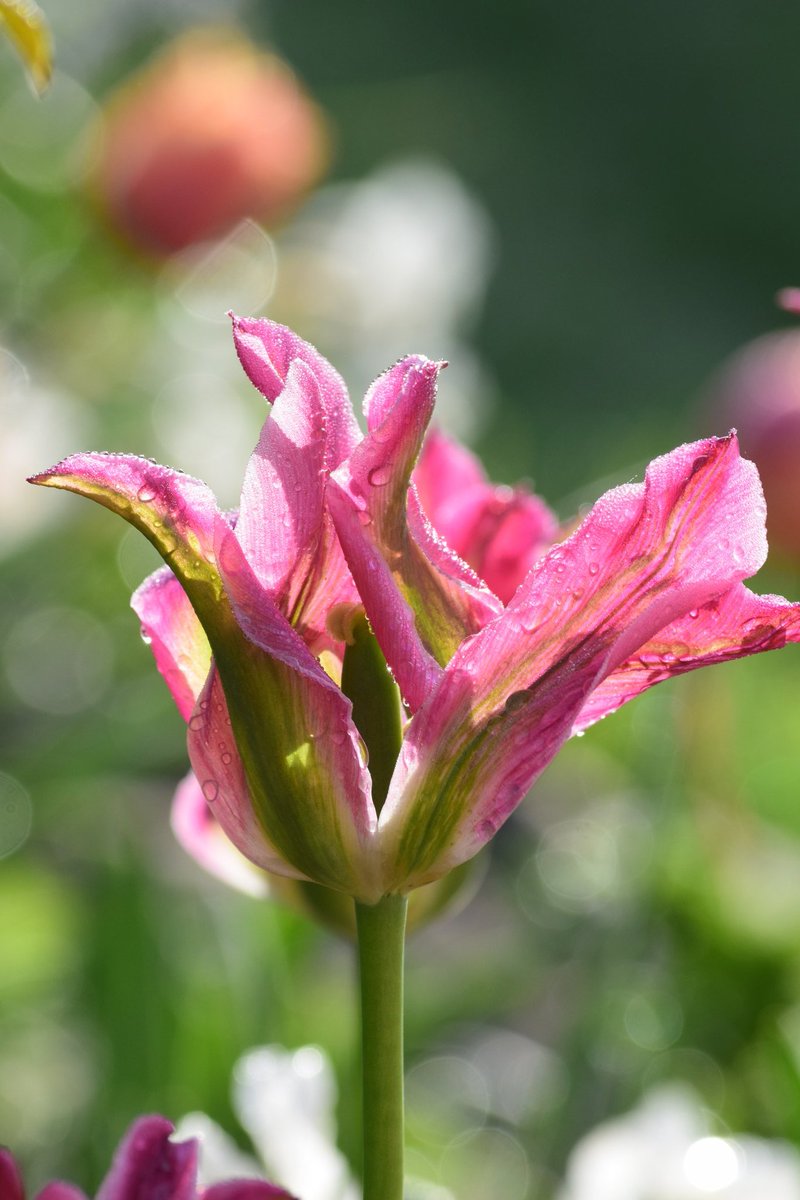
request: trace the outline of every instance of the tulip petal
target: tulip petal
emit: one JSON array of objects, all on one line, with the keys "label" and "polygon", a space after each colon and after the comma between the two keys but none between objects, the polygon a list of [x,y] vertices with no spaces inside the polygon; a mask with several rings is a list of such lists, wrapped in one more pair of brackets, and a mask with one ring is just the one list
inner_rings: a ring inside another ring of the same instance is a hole
[{"label": "tulip petal", "polygon": [[[43,1189],[37,1193],[35,1200],[87,1200],[86,1194],[80,1189],[73,1185],[60,1181],[52,1181],[45,1185]],[[0,1195],[5,1199],[5,1193],[0,1190]]]},{"label": "tulip petal", "polygon": [[164,1118],[156,1115],[141,1117],[132,1124],[116,1152],[111,1168],[100,1188],[96,1200],[148,1200],[156,1196],[165,1200],[196,1200],[197,1144],[194,1140],[178,1143],[169,1140],[174,1126]]},{"label": "tulip petal", "polygon": [[271,402],[275,401],[285,386],[291,364],[298,359],[309,368],[317,381],[327,418],[326,439],[326,468],[330,471],[340,464],[360,440],[360,432],[351,407],[344,381],[326,359],[312,346],[286,327],[265,319],[242,318],[231,314],[235,347],[243,368],[254,386]]},{"label": "tulip petal", "polygon": [[615,489],[601,498],[575,533],[536,564],[501,617],[460,647],[433,694],[412,721],[379,823],[382,848],[393,867],[397,889],[424,883],[472,856],[497,830],[568,735],[591,690],[666,626],[723,594],[760,567],[766,555],[763,499],[755,467],[739,457],[734,435],[682,447],[650,464],[644,483]]},{"label": "tulip petal", "polygon": [[236,531],[238,540],[258,580],[310,645],[325,633],[325,612],[336,603],[351,603],[358,599],[325,505],[328,422],[317,377],[301,359],[290,364],[283,389],[276,398],[246,471]]},{"label": "tulip petal", "polygon": [[[125,517],[154,543],[182,583],[205,630],[224,685],[231,720],[263,834],[263,845],[257,850],[246,816],[242,816],[239,843],[220,816],[220,823],[237,846],[260,866],[276,849],[285,859],[284,869],[364,899],[374,899],[375,881],[368,881],[364,849],[376,820],[369,793],[369,777],[359,757],[358,737],[350,717],[350,705],[259,584],[227,519],[221,514],[209,489],[197,480],[130,455],[77,454],[31,481],[82,493]],[[207,762],[200,783],[213,783],[215,765],[226,782],[220,763]],[[244,799],[241,787],[221,794],[222,800]],[[224,584],[216,563],[219,556],[225,576]],[[287,802],[301,794],[302,806]]]},{"label": "tulip petal", "polygon": [[[299,872],[329,887],[366,898],[375,898],[376,881],[371,878],[368,845],[377,824],[361,742],[352,719],[352,706],[260,586],[232,529],[220,522],[217,555],[238,625],[252,644],[262,650],[256,673],[241,661],[227,663],[227,672],[220,666],[258,821],[267,837]],[[244,853],[251,854],[226,816],[210,803],[227,834]],[[287,805],[287,796],[303,795],[303,806]]]},{"label": "tulip petal", "polygon": [[471,571],[435,534],[422,512],[409,481],[433,407],[439,364],[413,356],[395,365],[372,386],[365,402],[369,433],[331,478],[329,504],[344,552],[378,641],[408,704],[415,710],[423,702],[461,641],[484,626],[502,607]]},{"label": "tulip petal", "polygon": [[251,1179],[243,1179],[218,1183],[203,1191],[201,1200],[298,1200],[293,1195],[282,1189],[263,1181]]},{"label": "tulip petal", "polygon": [[131,605],[141,621],[143,639],[151,648],[159,671],[165,680],[182,717],[188,723],[211,666],[211,652],[207,637],[180,582],[168,567],[163,567],[149,576],[132,595]]},{"label": "tulip petal", "polygon": [[422,507],[434,528],[460,558],[470,565],[479,577],[504,604],[508,602],[532,565],[553,542],[556,536],[557,524],[555,516],[542,500],[522,487],[512,488],[489,484],[478,460],[468,450],[437,430],[430,430],[413,475]]},{"label": "tulip petal", "polygon": [[729,661],[764,651],[781,648],[788,642],[800,642],[800,605],[772,595],[758,596],[741,584],[737,584],[721,596],[679,618],[664,628],[632,657],[611,672],[590,695],[578,714],[572,732],[580,732],[617,709],[649,688],[672,677],[701,667]]},{"label": "tulip petal", "polygon": [[240,852],[226,835],[211,810],[196,776],[191,771],[179,784],[172,802],[171,815],[171,826],[178,842],[189,855],[211,874],[239,891],[257,898],[266,898],[271,892],[266,874]]},{"label": "tulip petal", "polygon": [[21,1177],[15,1159],[7,1149],[0,1145],[0,1196],[9,1200],[24,1200],[24,1191]]}]

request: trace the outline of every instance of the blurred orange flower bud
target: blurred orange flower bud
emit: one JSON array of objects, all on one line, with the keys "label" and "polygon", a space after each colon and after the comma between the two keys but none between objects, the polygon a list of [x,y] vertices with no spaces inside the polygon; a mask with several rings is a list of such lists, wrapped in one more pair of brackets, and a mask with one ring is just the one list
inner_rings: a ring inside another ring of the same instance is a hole
[{"label": "blurred orange flower bud", "polygon": [[724,413],[724,420],[738,429],[742,451],[756,463],[763,483],[768,513],[767,528],[770,545],[795,559],[800,558],[800,331],[790,330],[762,336],[735,354],[724,367],[714,386],[715,405]]},{"label": "blurred orange flower bud", "polygon": [[110,227],[135,247],[157,256],[168,255],[196,243],[221,237],[244,218],[251,217],[269,224],[284,218],[321,176],[328,161],[328,141],[323,115],[303,90],[289,67],[275,55],[261,52],[242,36],[228,30],[198,29],[178,38],[110,97],[95,142],[89,175],[91,192]]}]

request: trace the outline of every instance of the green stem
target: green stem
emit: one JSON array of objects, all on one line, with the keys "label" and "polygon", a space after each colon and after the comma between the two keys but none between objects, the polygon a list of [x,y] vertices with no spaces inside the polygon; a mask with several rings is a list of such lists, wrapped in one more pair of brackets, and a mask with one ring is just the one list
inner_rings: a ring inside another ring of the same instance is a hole
[{"label": "green stem", "polygon": [[407,901],[405,897],[388,896],[372,907],[356,903],[361,991],[364,1158],[363,1163],[363,1200],[403,1200],[404,1170],[403,1019],[403,962]]}]

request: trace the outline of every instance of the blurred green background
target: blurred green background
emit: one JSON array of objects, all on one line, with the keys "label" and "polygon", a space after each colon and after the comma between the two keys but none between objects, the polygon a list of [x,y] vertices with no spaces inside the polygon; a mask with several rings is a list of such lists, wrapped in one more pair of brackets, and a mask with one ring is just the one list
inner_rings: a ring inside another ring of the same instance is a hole
[{"label": "blurred green background", "polygon": [[[730,352],[765,331],[793,324],[773,306],[774,291],[800,277],[800,146],[797,78],[800,8],[788,0],[589,2],[409,3],[367,8],[352,1],[92,3],[50,5],[60,67],[50,96],[34,100],[8,47],[0,46],[0,293],[2,308],[0,583],[0,1139],[18,1150],[32,1186],[57,1173],[95,1187],[124,1128],[137,1112],[205,1110],[239,1137],[227,1093],[234,1059],[258,1042],[320,1043],[338,1070],[340,1143],[357,1156],[354,977],[351,950],[280,907],[235,894],[204,875],[174,843],[167,823],[171,794],[186,765],[182,723],[140,640],[127,595],[154,564],[149,549],[105,512],[20,482],[73,449],[108,448],[144,453],[204,475],[231,504],[264,407],[237,369],[225,308],[284,318],[322,346],[358,389],[403,351],[449,356],[442,421],[480,450],[495,480],[532,479],[563,518],[673,445],[724,428],[706,398],[709,381]],[[408,968],[409,1141],[414,1172],[451,1187],[460,1200],[544,1200],[555,1195],[572,1146],[595,1123],[630,1108],[659,1081],[686,1081],[726,1128],[800,1142],[800,656],[791,650],[666,684],[566,748],[492,846],[488,874],[471,906],[412,940]],[[249,37],[288,60],[328,119],[333,154],[328,177],[279,224],[245,223],[219,243],[165,264],[130,249],[90,195],[88,135],[110,92],[183,29],[233,18]],[[798,564],[787,557],[764,572],[757,589],[800,595]],[[507,1056],[527,1064],[510,1100]]]}]

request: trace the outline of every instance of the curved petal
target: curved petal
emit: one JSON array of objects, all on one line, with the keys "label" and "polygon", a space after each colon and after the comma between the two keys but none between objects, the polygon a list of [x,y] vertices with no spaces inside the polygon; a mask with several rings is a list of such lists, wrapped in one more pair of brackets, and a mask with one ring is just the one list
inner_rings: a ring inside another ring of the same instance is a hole
[{"label": "curved petal", "polygon": [[461,641],[484,626],[502,607],[468,567],[436,536],[421,510],[409,480],[433,409],[439,365],[421,357],[411,357],[397,364],[374,384],[365,402],[370,433],[330,478],[329,505],[344,552],[378,641],[407,702],[414,710],[422,703]]},{"label": "curved petal", "polygon": [[162,567],[144,580],[131,598],[131,605],[140,620],[143,640],[151,647],[158,669],[164,678],[182,717],[188,723],[209,671],[211,663],[211,652],[207,637],[182,586],[169,567]]},{"label": "curved petal", "polygon": [[[236,536],[205,485],[182,474],[129,455],[76,455],[32,481],[75,491],[94,499],[128,519],[151,539],[180,579],[207,634],[225,690],[233,728],[264,837],[260,855],[270,857],[275,848],[288,864],[281,868],[365,899],[376,898],[364,849],[376,820],[369,793],[369,777],[359,757],[358,737],[350,717],[350,705],[259,584],[243,554]],[[209,746],[200,783],[211,783],[220,767]],[[240,848],[262,866],[251,840]],[[224,562],[225,585],[216,562]],[[219,821],[237,844],[221,816]]]},{"label": "curved petal", "polygon": [[[71,1184],[60,1181],[52,1181],[45,1185],[43,1189],[37,1193],[35,1200],[87,1200],[86,1194],[82,1190]],[[0,1190],[0,1195],[5,1198],[5,1194]]]},{"label": "curved petal", "polygon": [[[264,835],[297,870],[318,883],[367,899],[376,898],[374,869],[369,850],[377,822],[361,742],[352,719],[352,706],[258,583],[231,528],[220,522],[217,556],[238,625],[252,644],[264,652],[252,666],[245,659],[219,664],[255,811]],[[223,813],[210,803],[224,829],[243,852],[252,857],[249,847],[238,840]]]},{"label": "curved petal", "polygon": [[265,319],[243,318],[230,314],[233,322],[234,343],[242,366],[254,386],[271,402],[275,401],[285,385],[291,364],[298,359],[311,370],[318,383],[323,404],[328,418],[326,440],[326,468],[330,471],[340,464],[360,440],[361,435],[350,404],[346,387],[343,380],[327,360],[312,346],[286,327]]},{"label": "curved petal", "polygon": [[174,1126],[162,1116],[142,1116],[130,1127],[115,1154],[111,1168],[97,1194],[96,1200],[160,1200],[196,1200],[197,1144],[193,1141],[178,1143],[169,1140]]},{"label": "curved petal", "polygon": [[224,832],[211,810],[196,776],[191,771],[177,786],[171,809],[171,825],[177,840],[186,852],[211,874],[240,891],[257,898],[266,898],[270,892],[268,877],[237,849]]},{"label": "curved petal", "polygon": [[236,531],[237,538],[260,584],[311,645],[325,633],[325,614],[335,603],[353,603],[357,597],[325,504],[329,423],[317,377],[301,359],[290,364],[283,390],[278,394],[246,470]]},{"label": "curved petal", "polygon": [[24,1190],[21,1176],[15,1160],[8,1149],[0,1146],[0,1196],[12,1200],[24,1200]]},{"label": "curved petal", "polygon": [[202,1192],[201,1200],[299,1200],[288,1192],[264,1181],[248,1179],[221,1182],[213,1185]]},{"label": "curved petal", "polygon": [[412,721],[380,820],[382,848],[397,891],[433,878],[474,854],[504,821],[568,735],[591,690],[672,621],[714,599],[757,570],[766,556],[763,499],[755,467],[739,457],[734,436],[684,446],[650,464],[644,484],[619,487],[601,498],[575,533],[536,564],[501,617],[460,647],[438,687]]},{"label": "curved petal", "polygon": [[606,677],[590,695],[578,714],[572,732],[580,732],[657,683],[694,669],[728,661],[764,651],[781,648],[788,642],[800,642],[800,605],[772,595],[758,596],[741,584],[737,584],[721,596],[673,621]]},{"label": "curved petal", "polygon": [[523,487],[511,488],[489,483],[477,459],[463,447],[437,430],[431,430],[426,438],[413,478],[423,508],[433,526],[460,558],[466,562],[504,604],[508,602],[532,565],[555,540],[557,528],[556,517],[542,500]]}]

